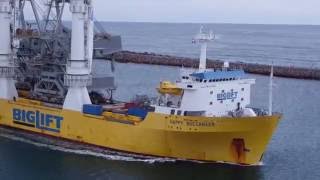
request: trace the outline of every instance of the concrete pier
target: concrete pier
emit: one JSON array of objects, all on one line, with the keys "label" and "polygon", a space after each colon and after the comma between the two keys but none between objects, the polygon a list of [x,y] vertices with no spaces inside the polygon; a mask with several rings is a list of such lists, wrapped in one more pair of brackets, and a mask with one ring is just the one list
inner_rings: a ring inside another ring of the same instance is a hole
[{"label": "concrete pier", "polygon": [[[152,53],[140,53],[128,51],[122,51],[106,56],[96,56],[95,59],[105,59],[110,60],[113,58],[116,62],[123,63],[149,64],[170,66],[189,67],[198,68],[199,59],[193,58],[177,57],[173,56],[163,55]],[[316,68],[307,68],[288,66],[274,66],[274,76],[290,78],[303,79],[320,80],[320,69]],[[270,75],[271,68],[270,65],[258,64],[253,63],[235,62],[230,62],[230,68],[242,68],[245,72],[255,74],[266,75]],[[207,68],[221,68],[224,62],[219,60],[210,60],[210,58],[207,62]]]}]

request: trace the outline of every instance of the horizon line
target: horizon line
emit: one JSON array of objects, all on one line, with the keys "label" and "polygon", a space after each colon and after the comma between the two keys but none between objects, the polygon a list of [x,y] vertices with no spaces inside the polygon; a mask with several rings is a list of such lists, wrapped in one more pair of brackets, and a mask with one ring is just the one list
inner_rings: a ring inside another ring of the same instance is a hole
[{"label": "horizon line", "polygon": [[[182,21],[180,22],[168,21],[170,22],[162,21],[136,21],[112,20],[102,20],[95,18],[94,22],[120,23],[144,23],[163,24],[220,24],[239,25],[270,25],[295,26],[320,26],[320,24],[305,24],[283,23],[256,23],[238,22],[186,22]],[[63,20],[63,22],[70,22],[73,20],[69,19],[67,20]],[[36,21],[33,19],[28,19],[25,21]]]},{"label": "horizon line", "polygon": [[277,25],[294,26],[320,26],[320,24],[305,24],[283,23],[255,23],[237,22],[188,22],[180,21],[182,22],[177,22],[169,21],[171,22],[161,21],[126,21],[118,20],[120,21],[112,20],[102,20],[96,19],[96,21],[101,22],[121,23],[152,23],[157,24],[155,23],[162,24],[221,24],[246,25]]}]

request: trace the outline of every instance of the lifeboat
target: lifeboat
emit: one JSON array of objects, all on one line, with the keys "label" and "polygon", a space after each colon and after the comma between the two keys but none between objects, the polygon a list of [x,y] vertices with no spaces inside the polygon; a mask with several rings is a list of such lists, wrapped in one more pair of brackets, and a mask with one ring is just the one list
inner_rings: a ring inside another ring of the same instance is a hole
[{"label": "lifeboat", "polygon": [[178,96],[182,94],[183,90],[181,88],[177,87],[177,85],[173,83],[172,83],[169,81],[163,81],[161,82],[160,83],[160,87],[158,88],[157,89],[160,94],[167,94],[174,95]]}]

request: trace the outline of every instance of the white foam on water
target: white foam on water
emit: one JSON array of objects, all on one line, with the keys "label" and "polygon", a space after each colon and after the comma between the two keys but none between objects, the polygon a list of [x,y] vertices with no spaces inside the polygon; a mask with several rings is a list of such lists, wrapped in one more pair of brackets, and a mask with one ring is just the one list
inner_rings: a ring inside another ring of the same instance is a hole
[{"label": "white foam on water", "polygon": [[[75,143],[71,143],[60,140],[53,140],[33,135],[22,133],[17,134],[13,131],[1,128],[0,129],[0,137],[33,145],[38,147],[47,148],[51,150],[64,152],[67,153],[71,153],[81,155],[92,156],[102,158],[109,160],[119,161],[140,162],[150,163],[151,164],[159,162],[159,163],[170,162],[175,162],[175,159],[165,158],[157,158],[149,156],[135,155],[133,154],[116,152],[116,151],[103,150],[96,148],[96,150],[103,152],[95,152],[94,150],[90,149],[86,146],[76,145]],[[31,139],[37,138],[42,142],[38,142]],[[42,143],[45,139],[46,143]],[[26,135],[27,137],[23,137]]]},{"label": "white foam on water", "polygon": [[259,162],[255,164],[250,164],[252,165],[248,164],[239,164],[230,162],[220,161],[215,162],[217,163],[224,164],[236,166],[248,167],[263,166],[264,166],[264,163],[261,161],[259,161]]},{"label": "white foam on water", "polygon": [[257,166],[264,166],[265,165],[263,161],[260,161],[260,162],[255,165]]}]

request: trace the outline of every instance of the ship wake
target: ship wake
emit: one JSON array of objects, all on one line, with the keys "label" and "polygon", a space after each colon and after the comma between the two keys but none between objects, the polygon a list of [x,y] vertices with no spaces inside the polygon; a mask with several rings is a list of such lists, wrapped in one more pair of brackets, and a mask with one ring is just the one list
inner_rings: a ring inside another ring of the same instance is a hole
[{"label": "ship wake", "polygon": [[[173,163],[179,161],[185,161],[195,163],[209,163],[209,162],[198,161],[194,160],[178,159],[157,157],[144,155],[135,154],[123,152],[102,148],[92,146],[64,140],[45,136],[40,136],[36,134],[4,128],[0,127],[0,137],[16,141],[33,145],[42,148],[46,148],[51,150],[87,156],[97,157],[109,160],[118,161],[138,162],[142,162],[151,164],[158,163]],[[259,162],[258,164],[250,165],[242,165],[225,162],[216,161],[218,162],[212,162],[210,163],[222,164],[234,165],[239,166],[264,166],[263,162]]]},{"label": "ship wake", "polygon": [[56,151],[59,151],[67,153],[71,153],[80,155],[97,157],[102,158],[109,160],[119,161],[140,162],[151,163],[149,164],[158,163],[175,162],[175,159],[167,158],[156,157],[127,153],[116,151],[106,149],[97,147],[93,147],[89,145],[81,144],[48,137],[44,137],[34,134],[30,134],[30,133],[12,130],[5,128],[0,128],[0,137],[33,145],[38,147],[45,148]]}]

